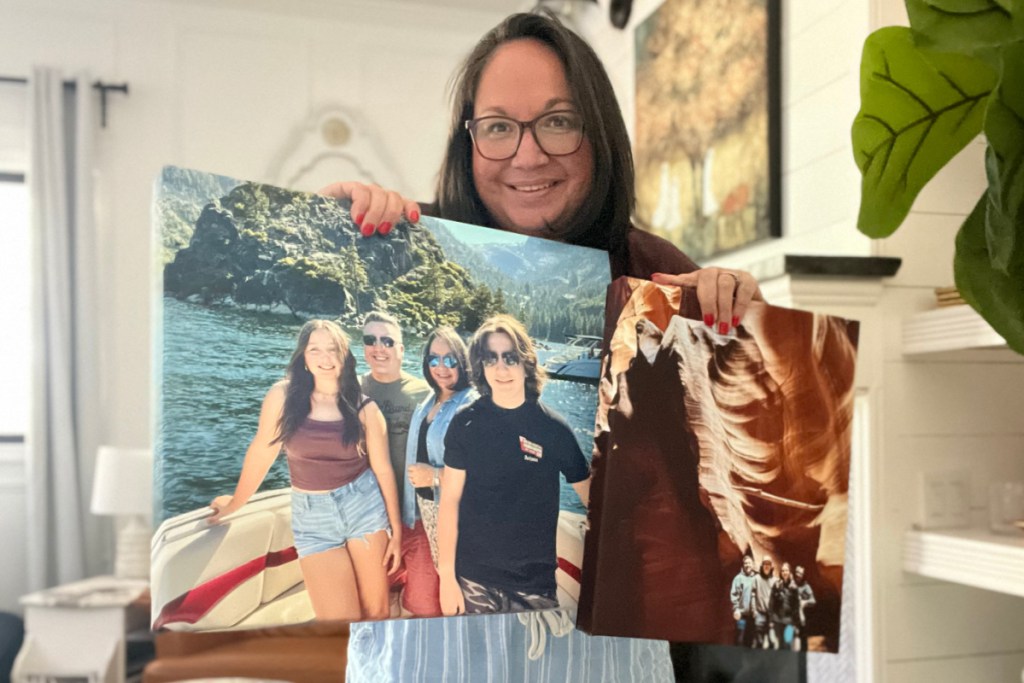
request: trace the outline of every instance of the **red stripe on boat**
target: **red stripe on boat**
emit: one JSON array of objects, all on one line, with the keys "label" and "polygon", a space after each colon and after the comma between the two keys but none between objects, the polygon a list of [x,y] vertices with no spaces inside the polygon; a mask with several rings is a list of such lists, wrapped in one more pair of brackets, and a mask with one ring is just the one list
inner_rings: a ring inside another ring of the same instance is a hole
[{"label": "red stripe on boat", "polygon": [[573,579],[578,582],[581,582],[581,569],[564,558],[560,557],[557,558],[558,564],[558,569],[560,569],[567,574]]},{"label": "red stripe on boat", "polygon": [[282,550],[269,552],[265,556],[255,558],[197,586],[164,605],[152,628],[159,629],[170,623],[185,623],[194,624],[215,605],[243,582],[257,575],[266,569],[282,565],[297,559],[297,551],[291,546]]}]

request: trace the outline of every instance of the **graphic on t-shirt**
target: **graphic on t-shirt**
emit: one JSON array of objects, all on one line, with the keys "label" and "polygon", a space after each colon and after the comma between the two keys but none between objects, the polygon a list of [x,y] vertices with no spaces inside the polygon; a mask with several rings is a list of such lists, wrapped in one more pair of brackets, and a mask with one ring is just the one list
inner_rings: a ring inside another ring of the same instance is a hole
[{"label": "graphic on t-shirt", "polygon": [[535,461],[539,460],[543,455],[543,447],[540,445],[532,442],[522,436],[519,437],[520,448],[527,456],[527,460]]}]

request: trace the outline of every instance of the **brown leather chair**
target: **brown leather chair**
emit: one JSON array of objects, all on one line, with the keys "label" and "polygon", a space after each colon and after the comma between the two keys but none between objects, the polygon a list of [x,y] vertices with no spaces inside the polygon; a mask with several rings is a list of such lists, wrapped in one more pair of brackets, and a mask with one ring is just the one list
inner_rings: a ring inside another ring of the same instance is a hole
[{"label": "brown leather chair", "polygon": [[337,683],[344,681],[349,633],[348,624],[316,622],[297,626],[284,626],[247,630],[197,633],[164,631],[155,635],[156,658],[145,667],[142,683],[162,683],[207,678],[249,678],[300,683]]}]

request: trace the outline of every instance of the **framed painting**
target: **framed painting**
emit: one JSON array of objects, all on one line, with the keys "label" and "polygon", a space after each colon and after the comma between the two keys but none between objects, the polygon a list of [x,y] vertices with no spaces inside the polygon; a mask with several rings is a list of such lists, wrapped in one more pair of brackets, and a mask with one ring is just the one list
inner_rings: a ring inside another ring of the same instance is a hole
[{"label": "framed painting", "polygon": [[779,0],[666,0],[635,30],[635,149],[637,196],[636,220],[640,226],[671,241],[699,262],[773,236],[781,236]]}]

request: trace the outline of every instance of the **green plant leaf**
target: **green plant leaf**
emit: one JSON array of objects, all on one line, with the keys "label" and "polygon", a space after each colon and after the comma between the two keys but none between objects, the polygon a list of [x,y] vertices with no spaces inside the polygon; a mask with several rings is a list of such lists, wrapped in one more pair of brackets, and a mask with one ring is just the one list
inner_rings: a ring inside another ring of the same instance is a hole
[{"label": "green plant leaf", "polygon": [[853,123],[852,134],[855,160],[863,175],[861,204],[857,227],[870,237],[884,237],[896,230],[908,213],[917,195],[926,183],[981,130],[986,100],[996,85],[997,73],[981,60],[965,55],[927,51],[915,46],[910,28],[888,27],[873,32],[865,42],[861,66],[861,108]]},{"label": "green plant leaf", "polygon": [[961,295],[1007,342],[1010,348],[1024,356],[1024,259],[1018,259],[1010,263],[1008,274],[993,268],[985,234],[985,214],[987,199],[983,195],[958,232],[954,260],[955,283]]},{"label": "green plant leaf", "polygon": [[989,103],[985,118],[984,129],[989,145],[986,151],[986,169],[989,185],[986,195],[985,234],[993,267],[1007,274],[1013,262],[1024,262],[1024,87],[1024,44],[1018,42],[1007,46],[1002,51],[1002,71],[999,85]]},{"label": "green plant leaf", "polygon": [[1020,33],[1020,15],[1024,14],[1021,0],[906,0],[906,6],[911,25],[919,45],[925,48],[969,54],[985,59],[994,67],[999,63],[995,48],[1022,37]]}]

